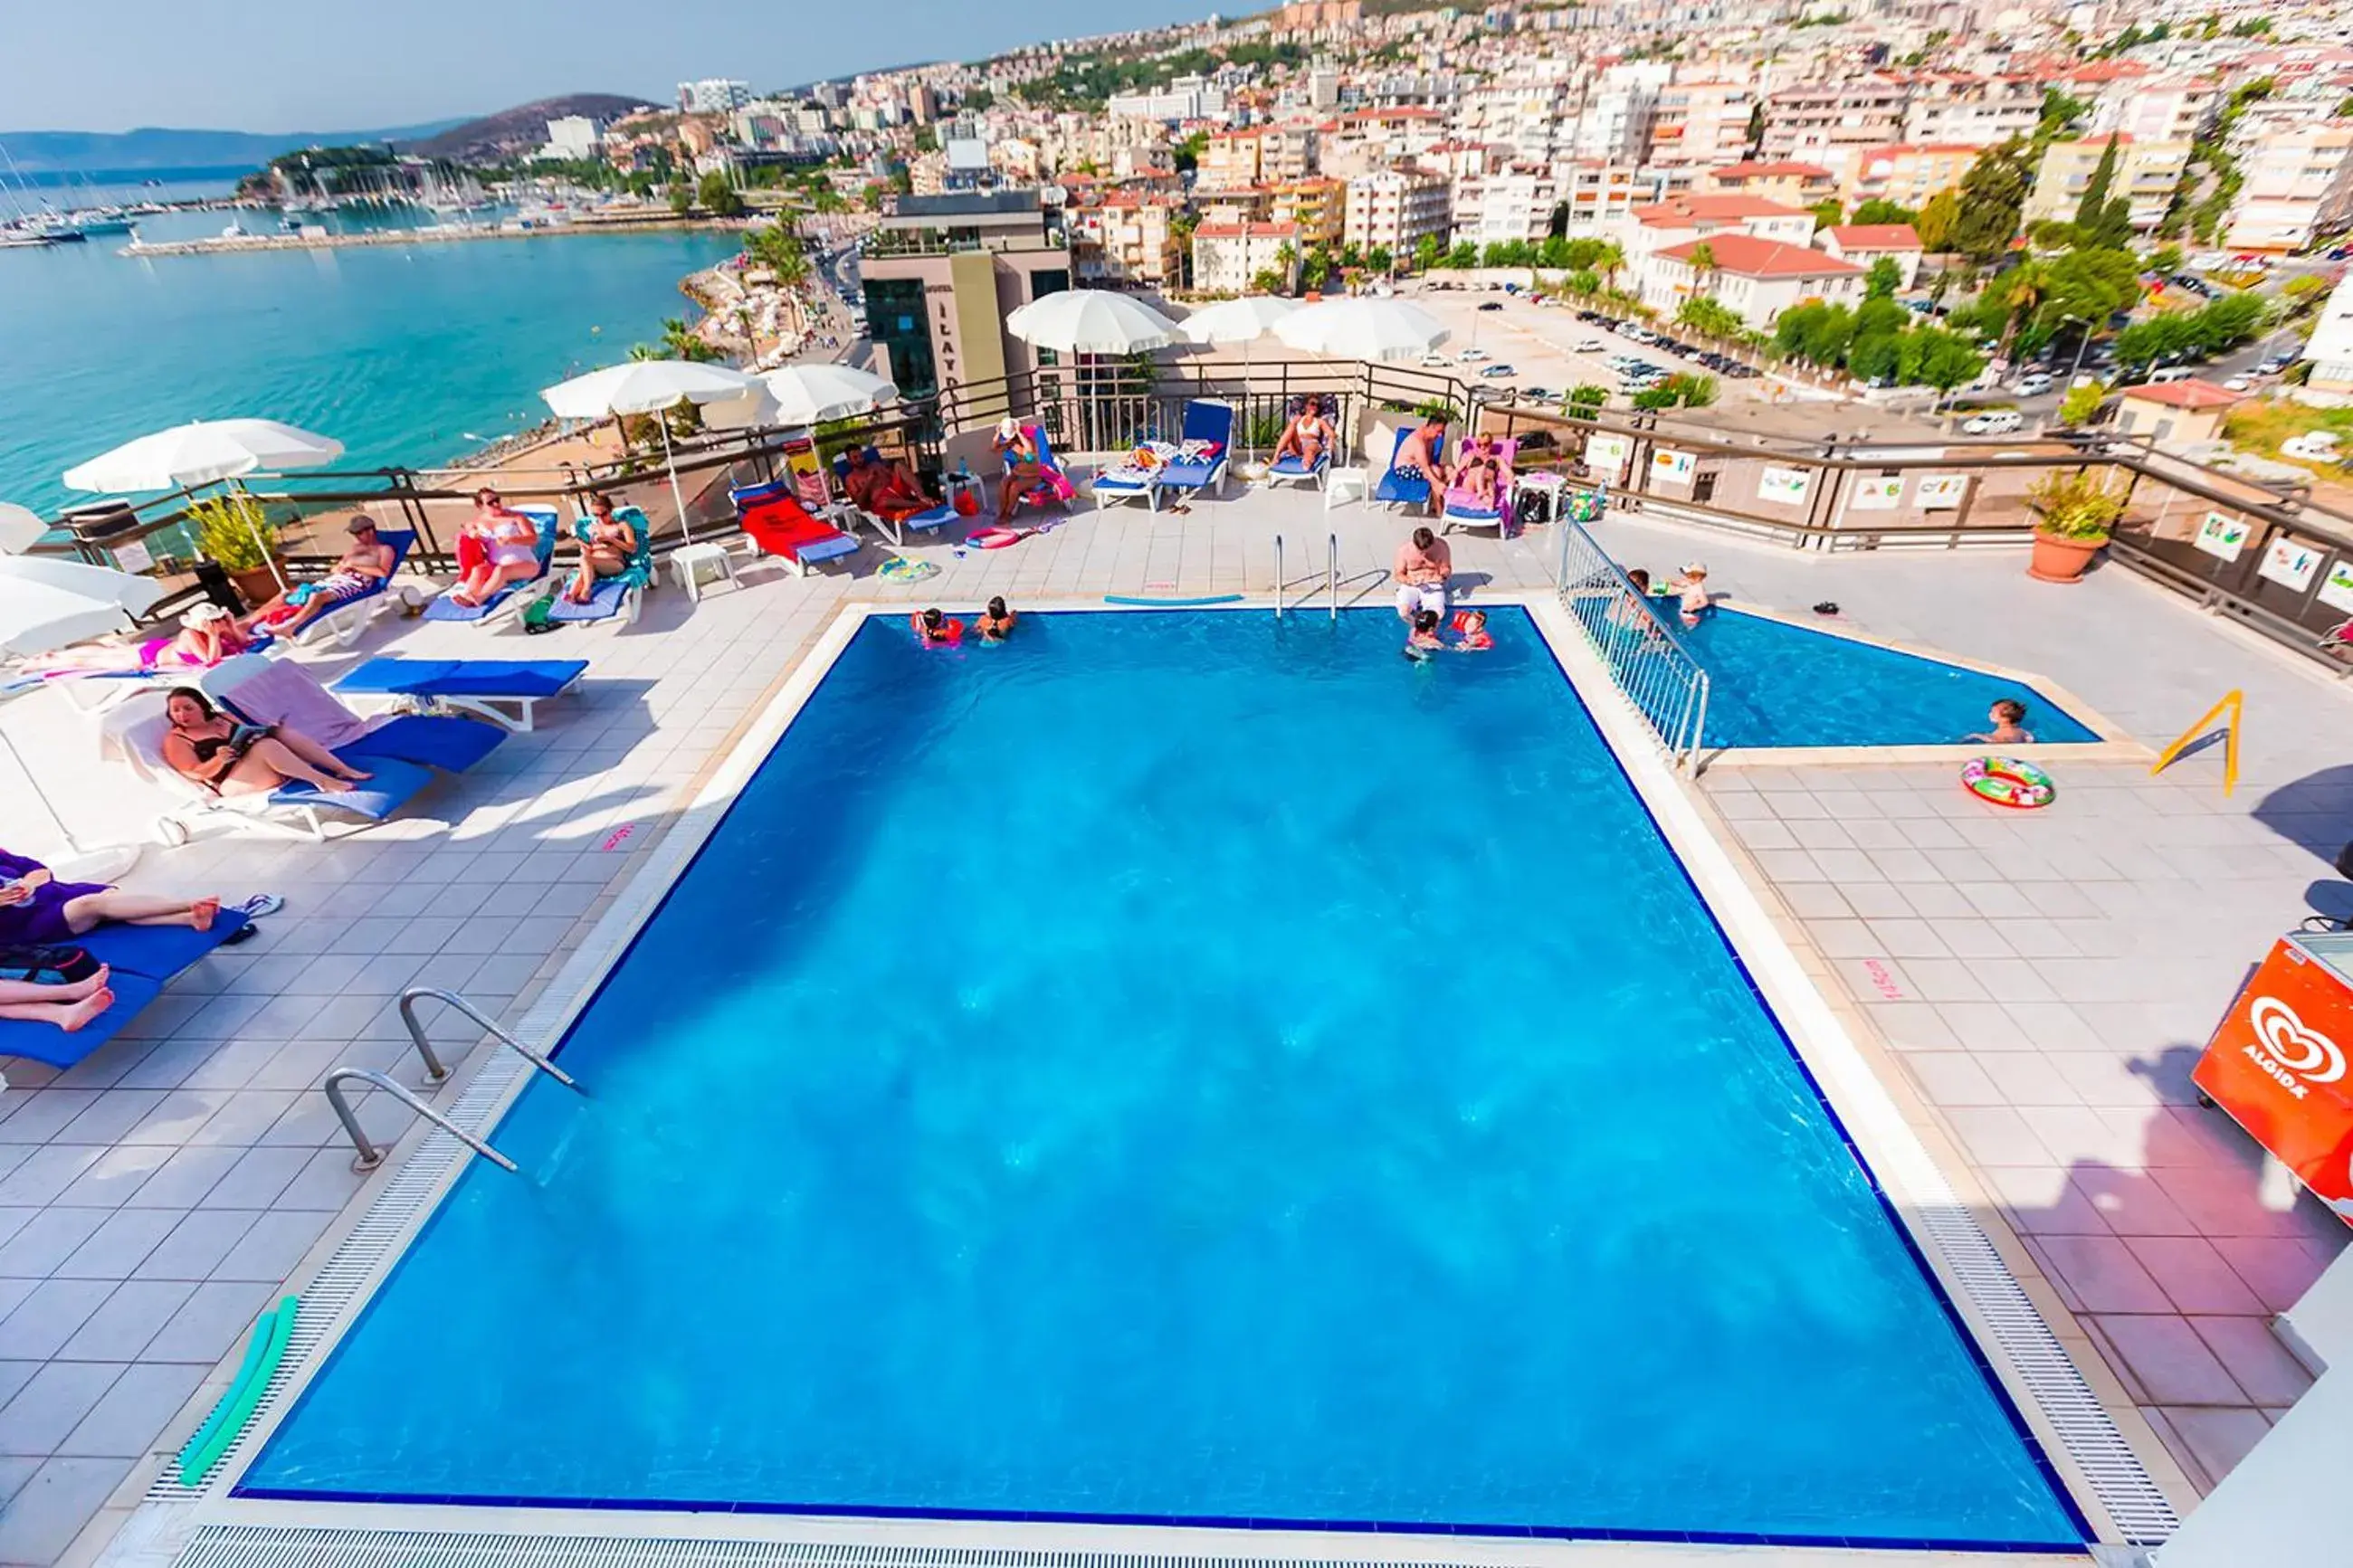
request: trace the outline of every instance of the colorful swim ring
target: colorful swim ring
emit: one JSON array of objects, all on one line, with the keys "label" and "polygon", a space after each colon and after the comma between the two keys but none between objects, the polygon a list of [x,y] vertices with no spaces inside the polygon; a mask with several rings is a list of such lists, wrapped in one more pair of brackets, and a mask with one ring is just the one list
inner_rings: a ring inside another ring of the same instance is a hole
[{"label": "colorful swim ring", "polygon": [[938,574],[940,569],[936,564],[906,557],[892,557],[884,562],[879,569],[879,575],[886,580],[913,582],[924,580]]},{"label": "colorful swim ring", "polygon": [[2055,797],[2055,784],[2044,771],[2031,763],[2013,758],[1988,756],[1971,759],[1963,766],[1959,781],[1968,791],[1994,805],[2015,809],[2036,809],[2049,805]]},{"label": "colorful swim ring", "polygon": [[1001,527],[992,526],[977,530],[969,534],[965,542],[967,546],[982,549],[1000,549],[1017,542],[1026,535],[1024,531]]},{"label": "colorful swim ring", "polygon": [[932,647],[946,647],[959,646],[965,628],[963,620],[953,618],[944,619],[938,636],[928,635],[923,627],[920,615],[910,618],[911,629],[921,646]]},{"label": "colorful swim ring", "polygon": [[1567,514],[1571,521],[1580,523],[1592,522],[1600,516],[1606,504],[1599,494],[1589,491],[1572,491],[1567,500]]}]

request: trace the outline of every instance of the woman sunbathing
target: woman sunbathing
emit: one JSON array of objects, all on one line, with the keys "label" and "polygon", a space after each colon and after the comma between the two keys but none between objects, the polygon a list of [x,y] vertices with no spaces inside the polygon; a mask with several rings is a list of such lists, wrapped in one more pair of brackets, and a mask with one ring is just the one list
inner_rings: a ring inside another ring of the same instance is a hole
[{"label": "woman sunbathing", "polygon": [[[28,858],[0,851],[0,945],[37,946],[67,942],[108,921],[134,924],[186,926],[202,931],[209,929],[222,907],[216,896],[194,900],[132,893],[107,884],[62,882],[47,867]],[[283,906],[278,896],[263,894],[241,906],[248,914],[265,913]]]},{"label": "woman sunbathing", "polygon": [[163,743],[164,759],[179,774],[223,796],[267,793],[293,779],[306,782],[326,793],[345,793],[372,774],[349,767],[324,747],[288,727],[242,724],[217,710],[200,691],[185,687],[174,689],[166,698],[166,715],[172,726]]},{"label": "woman sunbathing", "polygon": [[586,604],[593,597],[598,579],[617,576],[628,570],[641,543],[635,522],[617,516],[610,497],[600,492],[590,496],[588,526],[581,545],[579,565],[565,590],[565,597],[573,604]]},{"label": "woman sunbathing", "polygon": [[210,668],[251,647],[228,609],[209,602],[201,602],[184,614],[180,630],[174,635],[150,638],[136,644],[102,644],[67,651],[39,661],[34,668],[47,676]]},{"label": "woman sunbathing", "polygon": [[[107,966],[100,965],[93,973],[79,980],[51,983],[0,977],[0,1019],[53,1024],[66,1033],[75,1033],[111,1005],[115,995],[107,984],[111,975]],[[0,968],[5,968],[13,950],[0,949]]]},{"label": "woman sunbathing", "polygon": [[1273,459],[1278,462],[1287,457],[1295,458],[1301,469],[1312,470],[1335,440],[1333,426],[1324,416],[1319,401],[1312,397],[1306,399],[1300,412],[1289,421],[1274,449]]},{"label": "woman sunbathing", "polygon": [[486,486],[476,493],[476,511],[460,531],[479,542],[484,554],[480,562],[466,570],[459,583],[447,595],[455,603],[471,607],[485,605],[507,585],[538,576],[542,567],[538,557],[539,526],[534,520],[505,505],[496,490]]}]

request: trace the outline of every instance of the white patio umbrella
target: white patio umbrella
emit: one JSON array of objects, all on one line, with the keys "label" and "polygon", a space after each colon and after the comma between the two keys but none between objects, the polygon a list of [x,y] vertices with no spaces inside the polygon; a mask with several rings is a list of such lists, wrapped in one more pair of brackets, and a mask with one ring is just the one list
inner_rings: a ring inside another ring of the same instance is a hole
[{"label": "white patio umbrella", "polygon": [[[592,419],[660,413],[685,400],[700,406],[746,399],[763,388],[753,375],[723,366],[677,360],[632,361],[586,374],[543,390],[542,396],[558,417]],[[691,529],[666,420],[657,420],[662,437],[670,479],[683,536],[691,541]]]},{"label": "white patio umbrella", "polygon": [[0,501],[0,554],[17,554],[31,548],[47,530],[47,522],[27,508]]},{"label": "white patio umbrella", "polygon": [[[106,632],[123,628],[153,605],[164,592],[164,584],[154,579],[72,561],[8,554],[0,558],[0,653],[16,657],[34,657]],[[0,729],[0,743],[25,778],[31,792],[68,846],[79,853],[82,850],[5,729]]]},{"label": "white patio umbrella", "polygon": [[1274,322],[1272,333],[1288,346],[1304,352],[1366,361],[1392,361],[1421,357],[1450,338],[1449,330],[1427,311],[1400,299],[1355,296],[1311,303]]},{"label": "white patio umbrella", "polygon": [[1062,353],[1115,355],[1149,351],[1169,345],[1176,340],[1176,324],[1134,299],[1116,291],[1082,289],[1059,291],[1024,305],[1005,318],[1006,331],[1025,342]]},{"label": "white patio umbrella", "polygon": [[793,426],[809,425],[865,413],[899,399],[899,390],[888,378],[849,365],[828,362],[787,366],[766,373],[759,377],[778,406],[781,423]]},{"label": "white patio umbrella", "polygon": [[[1244,395],[1247,401],[1250,372],[1250,344],[1283,320],[1305,307],[1301,300],[1279,296],[1251,295],[1211,304],[1189,314],[1179,324],[1179,331],[1187,341],[1198,344],[1229,344],[1239,342],[1244,346]],[[1254,452],[1254,443],[1249,442],[1249,432],[1254,422],[1245,418],[1245,440]]]},{"label": "white patio umbrella", "polygon": [[[257,473],[324,466],[341,457],[344,449],[341,442],[274,421],[250,418],[193,422],[134,439],[64,472],[63,480],[70,488],[100,494],[190,489]],[[274,554],[257,525],[255,531],[281,590],[286,585]]]}]

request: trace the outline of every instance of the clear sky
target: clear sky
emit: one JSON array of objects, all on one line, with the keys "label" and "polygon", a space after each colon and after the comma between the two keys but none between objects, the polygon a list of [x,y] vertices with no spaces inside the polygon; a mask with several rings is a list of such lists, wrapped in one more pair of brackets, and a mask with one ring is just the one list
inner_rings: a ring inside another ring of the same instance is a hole
[{"label": "clear sky", "polygon": [[568,91],[608,91],[668,101],[680,79],[732,76],[761,90],[853,71],[930,59],[976,58],[1017,44],[1106,32],[1208,15],[1215,0],[892,0],[880,4],[819,0],[677,5],[659,0],[409,0],[398,5],[319,4],[317,0],[122,0],[61,4],[31,0],[7,6],[6,47],[0,49],[0,128],[114,132],[140,126],[274,132],[377,129],[484,113]]}]

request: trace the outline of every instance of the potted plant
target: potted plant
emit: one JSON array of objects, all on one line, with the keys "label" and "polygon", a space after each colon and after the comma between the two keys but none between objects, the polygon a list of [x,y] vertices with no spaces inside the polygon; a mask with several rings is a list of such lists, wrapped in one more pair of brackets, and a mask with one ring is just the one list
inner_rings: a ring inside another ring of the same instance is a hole
[{"label": "potted plant", "polygon": [[2110,489],[2104,475],[2080,470],[2072,473],[2052,472],[2032,487],[2029,497],[2040,513],[2028,574],[2038,580],[2054,583],[2076,583],[2100,548],[2106,543],[2125,507],[2124,498]]},{"label": "potted plant", "polygon": [[206,498],[190,505],[186,516],[201,554],[220,565],[248,606],[260,605],[278,591],[279,576],[272,566],[268,521],[260,503],[241,492]]}]

